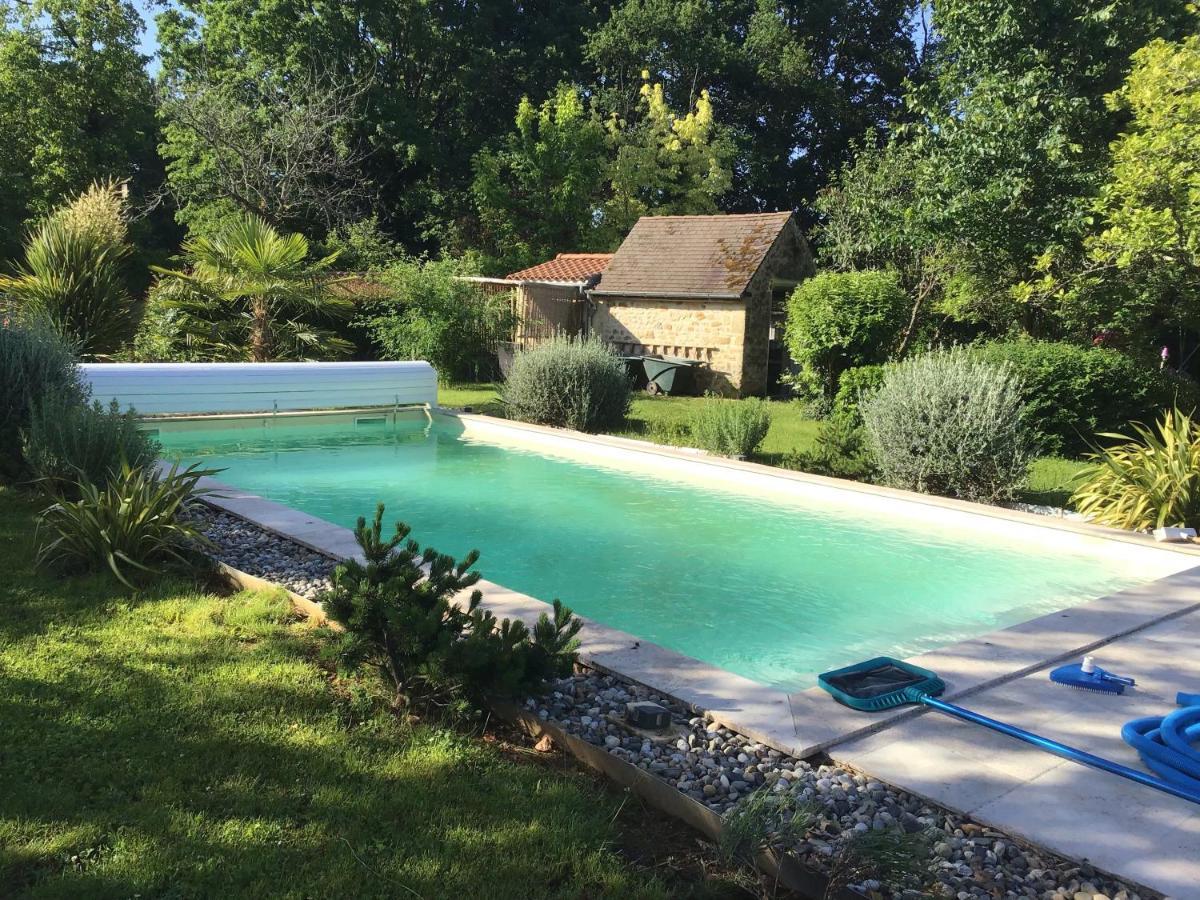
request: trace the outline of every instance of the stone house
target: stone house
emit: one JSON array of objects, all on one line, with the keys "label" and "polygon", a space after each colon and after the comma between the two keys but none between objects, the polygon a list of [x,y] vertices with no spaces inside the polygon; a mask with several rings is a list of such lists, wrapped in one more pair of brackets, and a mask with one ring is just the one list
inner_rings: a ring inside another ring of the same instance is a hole
[{"label": "stone house", "polygon": [[730,215],[641,217],[600,274],[598,285],[586,292],[591,303],[585,329],[624,354],[673,356],[699,360],[706,364],[707,388],[727,393],[762,394],[771,388],[787,360],[782,331],[784,300],[794,287],[813,272],[812,253],[791,212]]}]

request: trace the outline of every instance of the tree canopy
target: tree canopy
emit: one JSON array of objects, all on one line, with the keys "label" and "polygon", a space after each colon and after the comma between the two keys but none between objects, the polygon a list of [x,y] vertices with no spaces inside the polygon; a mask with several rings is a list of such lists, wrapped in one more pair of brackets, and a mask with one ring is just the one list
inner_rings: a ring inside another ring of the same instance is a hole
[{"label": "tree canopy", "polygon": [[18,256],[26,227],[99,179],[128,179],[136,195],[152,189],[161,181],[161,165],[156,150],[157,132],[152,84],[144,67],[147,59],[136,49],[144,26],[134,5],[118,0],[0,0],[0,135],[0,184],[0,260]]},{"label": "tree canopy", "polygon": [[[382,228],[411,251],[471,247],[481,233],[502,237],[503,228],[476,204],[480,193],[472,163],[481,151],[490,151],[493,171],[517,175],[523,190],[586,152],[562,145],[572,119],[567,109],[558,139],[544,135],[541,172],[516,172],[511,140],[513,110],[527,97],[532,110],[562,106],[561,85],[578,85],[585,107],[644,123],[641,72],[662,87],[662,101],[669,110],[696,110],[706,86],[719,126],[730,141],[729,190],[722,192],[721,208],[729,210],[805,209],[827,177],[846,157],[851,140],[868,128],[880,131],[899,109],[904,78],[915,73],[916,51],[907,24],[913,0],[844,0],[775,4],[752,0],[674,3],[663,0],[434,4],[403,0],[368,0],[332,6],[256,5],[219,0],[185,0],[158,16],[164,74],[179,96],[195,96],[195,80],[239,97],[252,97],[263,83],[295,104],[296,88],[314,73],[336,84],[366,84],[360,108],[338,135],[345,152],[361,155],[360,178],[375,189],[371,206]],[[203,184],[219,159],[185,134],[167,106],[173,183]],[[659,160],[663,171],[648,174],[629,140],[626,169],[639,167],[638,184],[671,179],[676,160]],[[566,151],[565,162],[546,164],[550,145]],[[532,131],[517,129],[527,145]]]},{"label": "tree canopy", "polygon": [[150,261],[162,262],[181,242],[219,234],[247,215],[302,236],[323,253],[340,250],[339,266],[386,268],[394,258],[474,255],[496,275],[566,251],[610,251],[640,214],[793,210],[810,233],[823,266],[839,271],[888,270],[906,294],[907,311],[892,352],[1013,333],[1086,345],[1096,341],[1144,357],[1168,343],[1181,361],[1200,344],[1194,230],[1195,4],[1180,0],[535,0],[443,4],[409,0],[362,0],[334,5],[177,0],[158,11],[159,69],[152,79],[139,47],[143,22],[129,0],[0,0],[0,123],[8,139],[0,148],[0,261],[12,272],[26,234],[58,206],[96,180],[119,179],[130,184],[131,291],[141,295]]},{"label": "tree canopy", "polygon": [[623,114],[604,110],[594,101],[589,108],[580,88],[561,84],[553,97],[536,109],[527,97],[518,104],[515,130],[497,150],[484,150],[476,157],[474,190],[481,228],[480,245],[490,256],[492,268],[501,273],[535,263],[564,250],[614,250],[640,215],[652,214],[703,214],[716,212],[730,184],[732,147],[725,130],[717,125],[708,92],[702,89],[692,109],[679,116],[667,106],[662,83],[651,83],[646,71],[637,105]]},{"label": "tree canopy", "polygon": [[1087,329],[1096,316],[1063,315],[1060,270],[1078,271],[1097,228],[1096,199],[1112,165],[1110,146],[1130,120],[1128,110],[1105,100],[1128,76],[1134,52],[1156,38],[1181,36],[1195,27],[1195,18],[1183,0],[1126,1],[1098,7],[1082,0],[1035,4],[1024,0],[939,0],[931,6],[935,40],[929,49],[921,83],[913,82],[905,98],[909,119],[898,123],[884,143],[867,141],[820,198],[825,259],[842,268],[897,265],[914,297],[914,313],[921,304],[947,327],[969,337],[980,329],[1001,334],[1014,329],[1041,337],[1069,336],[1090,341]]},{"label": "tree canopy", "polygon": [[1110,105],[1131,115],[1130,127],[1112,144],[1113,162],[1111,172],[1100,192],[1096,207],[1104,228],[1090,243],[1091,256],[1099,262],[1115,265],[1127,278],[1131,276],[1160,299],[1159,316],[1171,325],[1184,325],[1195,330],[1200,318],[1200,37],[1193,35],[1176,44],[1157,39],[1134,54],[1134,69],[1123,87],[1109,96]]}]

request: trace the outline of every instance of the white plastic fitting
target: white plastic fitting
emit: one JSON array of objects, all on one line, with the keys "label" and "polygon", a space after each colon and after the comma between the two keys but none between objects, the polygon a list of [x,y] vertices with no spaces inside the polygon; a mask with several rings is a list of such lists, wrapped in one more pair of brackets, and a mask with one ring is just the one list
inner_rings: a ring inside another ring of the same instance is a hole
[{"label": "white plastic fitting", "polygon": [[1182,542],[1195,538],[1197,534],[1196,529],[1192,528],[1170,527],[1156,528],[1153,532],[1154,538],[1160,542]]}]

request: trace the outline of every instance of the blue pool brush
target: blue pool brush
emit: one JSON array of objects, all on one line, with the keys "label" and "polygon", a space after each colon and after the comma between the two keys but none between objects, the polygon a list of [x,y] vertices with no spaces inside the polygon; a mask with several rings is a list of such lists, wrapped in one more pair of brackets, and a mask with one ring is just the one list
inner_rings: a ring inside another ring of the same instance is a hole
[{"label": "blue pool brush", "polygon": [[1082,662],[1065,665],[1052,670],[1049,677],[1052,681],[1075,688],[1109,694],[1122,694],[1126,687],[1135,685],[1135,679],[1109,673],[1095,664],[1093,656],[1085,656]]}]

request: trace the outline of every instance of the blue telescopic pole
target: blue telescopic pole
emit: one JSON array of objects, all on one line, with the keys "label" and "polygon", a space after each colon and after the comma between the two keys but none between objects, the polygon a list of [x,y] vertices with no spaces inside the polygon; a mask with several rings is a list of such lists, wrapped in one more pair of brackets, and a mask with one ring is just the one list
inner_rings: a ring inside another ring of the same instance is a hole
[{"label": "blue telescopic pole", "polygon": [[1200,793],[1179,787],[1138,770],[1127,767],[1087,752],[946,702],[926,694],[920,694],[919,702],[933,709],[956,718],[994,730],[1066,759],[1116,775],[1182,799],[1200,804]]}]

